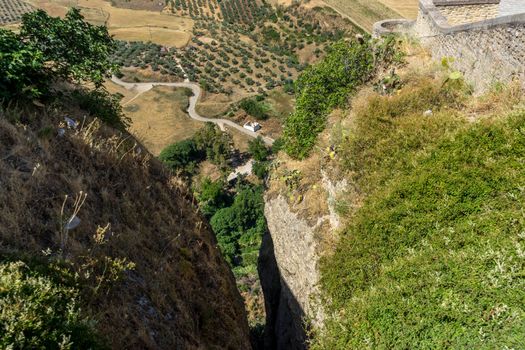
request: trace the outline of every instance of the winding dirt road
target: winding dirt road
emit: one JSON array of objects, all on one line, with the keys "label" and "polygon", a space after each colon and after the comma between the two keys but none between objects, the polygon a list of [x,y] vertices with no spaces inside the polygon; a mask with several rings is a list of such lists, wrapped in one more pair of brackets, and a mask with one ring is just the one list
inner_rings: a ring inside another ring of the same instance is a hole
[{"label": "winding dirt road", "polygon": [[271,146],[274,141],[272,138],[258,134],[246,129],[242,126],[237,124],[230,120],[225,119],[207,118],[200,116],[196,111],[196,104],[201,94],[201,89],[199,85],[188,81],[175,83],[156,82],[138,83],[128,83],[123,81],[115,76],[112,76],[111,80],[116,84],[128,90],[137,92],[137,95],[127,102],[126,104],[128,104],[143,93],[149,91],[155,86],[164,86],[188,88],[192,90],[193,96],[189,97],[189,106],[187,112],[192,119],[203,122],[210,122],[216,124],[222,131],[226,127],[224,126],[233,128],[251,137],[256,138],[260,136],[267,146]]}]

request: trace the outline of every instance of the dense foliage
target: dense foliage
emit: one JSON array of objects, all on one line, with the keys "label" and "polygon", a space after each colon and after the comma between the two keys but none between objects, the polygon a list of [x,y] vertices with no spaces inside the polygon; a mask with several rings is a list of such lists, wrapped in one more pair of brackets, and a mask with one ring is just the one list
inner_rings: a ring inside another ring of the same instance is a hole
[{"label": "dense foliage", "polygon": [[[481,121],[474,124],[467,123],[449,107],[461,108],[461,94],[449,85],[423,80],[414,89],[405,89],[395,96],[372,98],[367,106],[356,112],[355,129],[341,142],[342,156],[352,174],[352,179],[366,197],[363,206],[355,212],[332,257],[325,258],[322,264],[322,286],[326,294],[326,305],[332,316],[326,323],[325,331],[315,339],[313,349],[416,349],[429,348],[474,349],[519,348],[525,343],[525,283],[522,277],[525,271],[523,206],[525,195],[522,185],[525,181],[525,139],[524,134],[525,112],[519,111],[503,119]],[[421,112],[430,106],[434,112],[431,117],[422,117]]]},{"label": "dense foliage", "polygon": [[213,216],[218,210],[228,206],[231,202],[230,196],[225,189],[225,185],[223,181],[213,181],[209,178],[205,178],[200,184],[198,190],[194,192],[199,203],[199,206],[203,214],[209,217]]},{"label": "dense foliage", "polygon": [[198,149],[205,153],[207,159],[213,163],[223,168],[227,166],[227,163],[230,158],[232,149],[232,139],[229,133],[221,131],[214,123],[207,122],[204,127],[199,130],[194,136],[193,139],[197,148]]},{"label": "dense foliage", "polygon": [[259,136],[255,139],[250,141],[248,145],[248,151],[253,156],[254,162],[252,168],[253,173],[260,179],[265,179],[268,173],[269,163],[268,158],[271,152],[271,151],[265,144],[263,140]]},{"label": "dense foliage", "polygon": [[85,21],[78,8],[71,8],[64,18],[52,17],[42,10],[38,10],[24,15],[20,31],[21,40],[42,53],[47,63],[53,63],[45,66],[51,70],[50,74],[56,79],[72,80],[76,82],[89,81],[100,87],[105,79],[114,68],[110,60],[110,56],[115,47],[115,41],[109,36],[106,26],[94,26]]},{"label": "dense foliage", "polygon": [[231,136],[227,133],[223,132],[212,123],[207,122],[203,128],[199,129],[195,135],[190,139],[183,140],[168,146],[160,153],[159,159],[174,171],[179,171],[186,174],[193,174],[198,163],[206,159],[224,169],[227,168],[232,150],[232,143]]},{"label": "dense foliage", "polygon": [[198,149],[193,139],[187,139],[168,146],[160,152],[159,159],[168,167],[175,171],[181,170],[188,173],[193,173],[196,167],[197,163],[201,161],[204,157],[203,152]]},{"label": "dense foliage", "polygon": [[93,83],[98,87],[102,84],[104,78],[112,72],[113,66],[109,60],[109,55],[114,47],[113,39],[109,35],[105,27],[93,26],[84,21],[78,9],[71,9],[64,19],[51,17],[41,10],[24,14],[19,35],[8,30],[0,29],[0,98],[4,99],[40,97],[48,92],[51,82],[59,80],[67,80],[75,82],[87,81]]},{"label": "dense foliage", "polygon": [[264,215],[264,208],[263,193],[264,189],[260,186],[255,186],[241,185],[237,192],[232,205],[218,210],[212,217],[210,221],[212,228],[216,235],[219,246],[226,259],[234,268],[234,272],[242,273],[244,269],[255,271],[257,263],[258,252],[263,234],[266,230],[266,223]]},{"label": "dense foliage", "polygon": [[314,146],[318,134],[324,130],[327,116],[333,108],[343,106],[346,102],[350,93],[369,79],[378,65],[390,61],[394,53],[393,39],[387,39],[379,44],[371,40],[346,42],[341,40],[332,46],[328,54],[318,64],[311,66],[300,75],[295,85],[296,97],[296,103],[295,112],[288,117],[285,123],[284,129],[285,151],[293,157],[301,159],[306,157]]},{"label": "dense foliage", "polygon": [[268,118],[268,107],[264,104],[263,103],[252,98],[248,98],[243,100],[239,103],[240,108],[241,108],[249,115],[259,120],[263,120]]},{"label": "dense foliage", "polygon": [[96,339],[92,323],[81,316],[78,300],[78,291],[72,288],[62,284],[47,276],[36,273],[22,262],[0,263],[0,348],[5,349],[96,349],[101,347]]}]

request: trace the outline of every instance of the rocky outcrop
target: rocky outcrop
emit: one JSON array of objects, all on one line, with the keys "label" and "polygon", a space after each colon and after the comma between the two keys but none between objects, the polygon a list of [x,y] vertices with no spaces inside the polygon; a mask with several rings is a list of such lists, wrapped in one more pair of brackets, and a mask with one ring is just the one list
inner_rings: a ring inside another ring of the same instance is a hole
[{"label": "rocky outcrop", "polygon": [[289,203],[285,195],[281,194],[272,197],[268,196],[265,200],[265,215],[267,220],[269,232],[263,239],[259,261],[259,270],[261,282],[265,298],[267,317],[265,345],[267,349],[307,349],[307,336],[309,326],[321,327],[324,315],[318,299],[319,291],[318,283],[320,276],[319,270],[322,236],[328,234],[338,227],[340,222],[334,208],[335,196],[346,187],[346,182],[333,183],[322,173],[322,181],[325,197],[318,197],[317,201],[327,201],[327,212],[317,217],[302,217],[299,212],[294,212],[293,206]]}]

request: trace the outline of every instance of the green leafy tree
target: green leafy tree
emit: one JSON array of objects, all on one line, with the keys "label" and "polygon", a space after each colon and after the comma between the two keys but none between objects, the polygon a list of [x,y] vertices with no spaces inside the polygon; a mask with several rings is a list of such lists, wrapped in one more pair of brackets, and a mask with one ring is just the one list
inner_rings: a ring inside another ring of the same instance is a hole
[{"label": "green leafy tree", "polygon": [[207,122],[204,127],[199,130],[194,136],[194,139],[197,149],[205,153],[208,160],[221,167],[226,167],[232,151],[232,140],[229,134],[221,131],[214,123]]},{"label": "green leafy tree", "polygon": [[196,197],[199,203],[201,210],[205,215],[210,217],[214,215],[218,210],[225,207],[229,205],[230,200],[229,196],[224,189],[224,183],[221,181],[212,181],[210,178],[206,177],[201,183],[196,193]]},{"label": "green leafy tree", "polygon": [[18,35],[8,30],[0,29],[0,99],[5,100],[22,97],[31,98],[40,97],[46,89],[48,82],[48,78],[44,71],[44,67],[45,59],[43,53],[31,44],[22,42]]},{"label": "green leafy tree", "polygon": [[170,168],[175,171],[183,171],[189,173],[193,173],[197,163],[204,159],[204,154],[198,149],[194,140],[192,139],[187,139],[171,145],[162,150],[159,156],[159,159]]},{"label": "green leafy tree", "polygon": [[241,101],[239,105],[245,112],[251,116],[255,117],[256,119],[263,120],[268,118],[268,107],[264,104],[252,98],[248,98]]},{"label": "green leafy tree", "polygon": [[110,76],[116,69],[110,59],[111,54],[116,48],[116,43],[109,34],[106,26],[94,26],[85,21],[78,8],[71,8],[64,19],[50,16],[41,9],[24,15],[22,19],[22,24],[20,30],[20,37],[23,42],[40,51],[47,63],[46,68],[52,71],[52,77],[79,82],[86,81],[94,83],[97,88],[101,86],[105,78]]},{"label": "green leafy tree", "polygon": [[260,136],[257,137],[257,138],[249,141],[248,146],[248,150],[249,152],[256,161],[266,161],[270,153],[270,151],[266,146],[264,142]]}]

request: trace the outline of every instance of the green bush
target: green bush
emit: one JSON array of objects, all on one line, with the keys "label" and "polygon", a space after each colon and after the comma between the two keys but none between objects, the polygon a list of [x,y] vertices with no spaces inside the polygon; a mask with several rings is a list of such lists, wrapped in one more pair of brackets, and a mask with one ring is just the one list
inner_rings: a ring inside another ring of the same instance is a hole
[{"label": "green bush", "polygon": [[249,98],[241,101],[239,105],[247,114],[259,120],[264,120],[268,118],[268,107],[263,103],[251,98]]},{"label": "green bush", "polygon": [[270,155],[270,151],[266,146],[264,142],[260,136],[255,139],[249,141],[248,144],[248,150],[249,152],[252,156],[254,160],[259,161],[263,161],[267,160],[268,156]]},{"label": "green bush", "polygon": [[122,97],[116,94],[112,94],[103,88],[100,88],[92,90],[81,88],[73,91],[71,95],[72,99],[77,103],[79,107],[90,113],[91,116],[98,118],[109,125],[122,130],[130,125],[130,119],[124,115],[120,102],[121,98]]},{"label": "green bush", "polygon": [[214,123],[206,122],[204,127],[198,130],[193,139],[198,150],[204,152],[206,155],[206,159],[217,165],[224,168],[227,167],[227,163],[231,156],[232,148],[232,140],[229,134],[220,130]]},{"label": "green bush", "polygon": [[196,197],[199,203],[199,207],[200,207],[203,214],[209,217],[213,216],[218,210],[227,206],[230,204],[230,197],[224,189],[225,185],[222,181],[213,181],[209,178],[205,178],[200,184],[200,185],[196,192]]},{"label": "green bush", "polygon": [[355,41],[350,43],[341,41],[333,45],[328,53],[321,62],[308,68],[300,75],[295,84],[296,98],[296,109],[285,121],[283,137],[286,151],[290,156],[300,159],[306,158],[314,145],[318,134],[324,130],[327,116],[333,108],[344,106],[350,94],[359,86],[371,77],[378,65],[389,64],[395,52],[393,39],[385,39],[381,44],[371,40],[367,40],[361,44]]},{"label": "green bush", "polygon": [[21,262],[0,263],[0,348],[5,349],[96,349],[102,347],[95,334],[92,322],[83,317],[80,310],[77,290],[61,284],[46,276],[40,275],[30,270],[28,266]]},{"label": "green bush", "polygon": [[204,159],[204,153],[198,149],[193,139],[187,139],[168,146],[160,152],[159,158],[166,166],[175,171],[183,171],[190,174],[193,173],[196,167],[197,163]]},{"label": "green bush", "polygon": [[268,174],[269,170],[269,162],[265,161],[257,161],[253,163],[253,172],[259,179],[264,180]]}]

